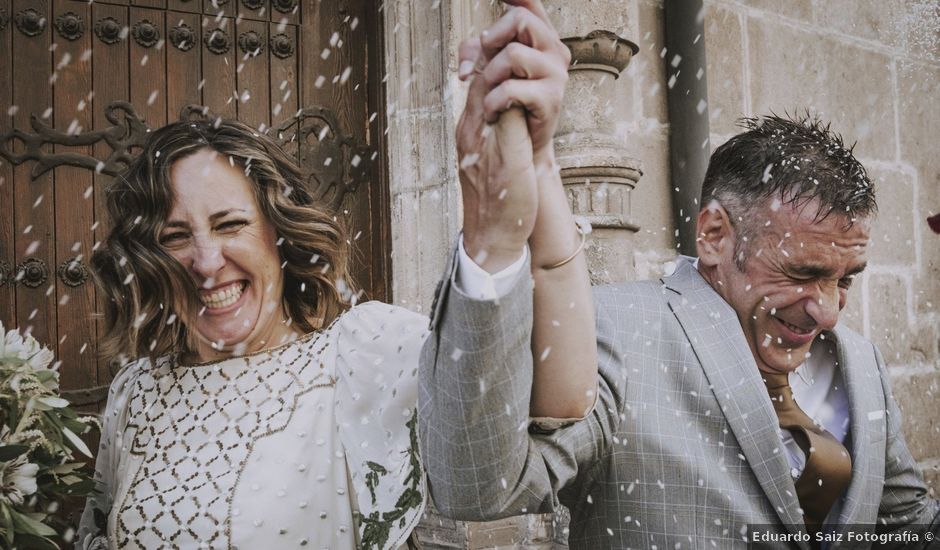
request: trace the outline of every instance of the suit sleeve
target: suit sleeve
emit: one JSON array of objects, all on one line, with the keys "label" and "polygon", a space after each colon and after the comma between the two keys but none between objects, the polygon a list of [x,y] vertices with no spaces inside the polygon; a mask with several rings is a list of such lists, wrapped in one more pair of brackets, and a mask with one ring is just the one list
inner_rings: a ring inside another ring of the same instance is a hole
[{"label": "suit sleeve", "polygon": [[885,481],[878,515],[877,530],[882,533],[913,530],[922,534],[928,532],[934,535],[933,543],[927,544],[922,548],[934,548],[931,544],[940,544],[940,503],[928,497],[928,490],[922,474],[908,448],[901,430],[902,420],[900,411],[891,391],[889,379],[881,352],[874,348],[886,399],[887,433],[885,464]]},{"label": "suit sleeve", "polygon": [[[508,294],[497,301],[475,300],[464,295],[454,287],[449,269],[432,312],[432,333],[424,345],[420,362],[419,425],[420,444],[434,503],[442,514],[456,519],[482,521],[520,514],[552,512],[559,506],[559,494],[575,499],[584,485],[590,483],[592,469],[602,461],[621,410],[624,379],[606,373],[618,372],[619,354],[611,341],[599,336],[600,374],[598,404],[586,419],[548,434],[532,434],[529,430],[529,402],[534,368],[530,345],[532,325],[532,280],[522,276]],[[609,334],[605,311],[598,307],[598,334]]]}]

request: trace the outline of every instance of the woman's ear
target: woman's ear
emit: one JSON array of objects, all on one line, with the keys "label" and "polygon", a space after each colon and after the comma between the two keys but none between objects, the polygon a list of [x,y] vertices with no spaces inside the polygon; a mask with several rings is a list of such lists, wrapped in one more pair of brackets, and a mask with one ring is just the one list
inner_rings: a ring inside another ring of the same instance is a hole
[{"label": "woman's ear", "polygon": [[717,201],[713,200],[699,212],[697,220],[696,250],[700,262],[706,266],[713,266],[717,265],[733,255],[734,243],[734,234],[728,213]]}]

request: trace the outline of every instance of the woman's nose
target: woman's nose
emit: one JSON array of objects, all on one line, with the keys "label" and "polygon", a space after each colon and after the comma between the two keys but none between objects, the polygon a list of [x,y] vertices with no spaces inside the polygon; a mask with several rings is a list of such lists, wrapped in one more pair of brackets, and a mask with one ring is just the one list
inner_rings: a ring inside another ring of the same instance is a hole
[{"label": "woman's nose", "polygon": [[202,277],[207,279],[214,276],[225,264],[224,256],[220,244],[215,242],[197,242],[194,246],[194,250],[192,264],[192,270]]}]

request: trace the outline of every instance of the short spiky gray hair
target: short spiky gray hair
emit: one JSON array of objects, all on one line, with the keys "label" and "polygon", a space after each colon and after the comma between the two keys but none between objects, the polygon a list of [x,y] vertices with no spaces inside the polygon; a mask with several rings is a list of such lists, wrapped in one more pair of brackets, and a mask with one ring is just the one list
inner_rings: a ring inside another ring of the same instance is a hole
[{"label": "short spiky gray hair", "polygon": [[742,270],[748,242],[752,242],[757,229],[752,222],[756,219],[754,209],[765,207],[770,199],[778,199],[784,204],[804,205],[818,200],[817,222],[834,213],[844,216],[849,226],[857,219],[874,215],[877,209],[873,184],[864,167],[853,155],[853,146],[845,146],[841,137],[817,117],[805,113],[794,117],[771,115],[758,118],[745,118],[738,121],[745,131],[733,137],[715,150],[711,157],[702,188],[701,205],[706,208],[714,199],[727,210],[738,233],[735,248],[735,262]]}]

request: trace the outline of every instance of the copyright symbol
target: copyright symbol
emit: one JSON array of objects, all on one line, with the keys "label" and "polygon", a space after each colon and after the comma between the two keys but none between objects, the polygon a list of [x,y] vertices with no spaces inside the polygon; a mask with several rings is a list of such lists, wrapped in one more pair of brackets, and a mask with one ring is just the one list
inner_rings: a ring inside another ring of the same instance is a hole
[{"label": "copyright symbol", "polygon": [[934,534],[931,532],[926,532],[925,535],[925,539],[928,543],[929,542],[934,540]]}]

